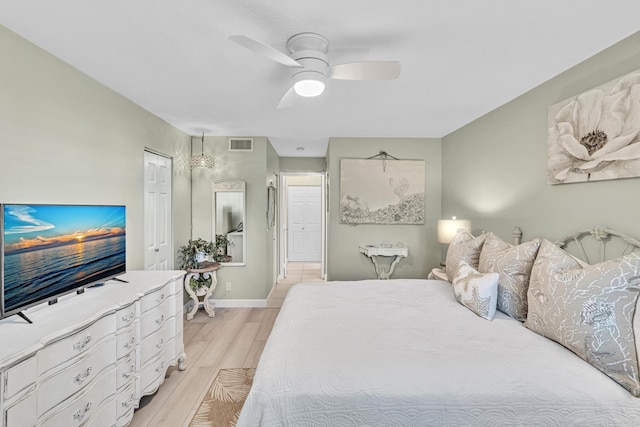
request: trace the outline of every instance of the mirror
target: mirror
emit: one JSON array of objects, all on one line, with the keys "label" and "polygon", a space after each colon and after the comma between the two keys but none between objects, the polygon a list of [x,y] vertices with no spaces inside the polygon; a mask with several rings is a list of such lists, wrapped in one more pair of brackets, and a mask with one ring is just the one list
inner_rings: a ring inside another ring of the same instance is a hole
[{"label": "mirror", "polygon": [[213,183],[213,236],[212,240],[215,244],[217,235],[221,235],[226,237],[228,241],[226,248],[222,247],[222,251],[226,256],[220,262],[227,266],[241,266],[246,264],[246,231],[245,222],[246,218],[245,211],[245,182],[238,180],[227,180],[223,181],[217,181]]}]

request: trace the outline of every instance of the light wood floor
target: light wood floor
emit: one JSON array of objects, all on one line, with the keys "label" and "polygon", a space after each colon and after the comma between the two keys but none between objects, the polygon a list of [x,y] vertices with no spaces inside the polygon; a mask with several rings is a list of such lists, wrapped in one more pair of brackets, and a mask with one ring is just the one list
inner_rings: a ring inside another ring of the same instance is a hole
[{"label": "light wood floor", "polygon": [[184,339],[187,369],[181,372],[174,368],[169,369],[165,381],[154,395],[143,398],[130,426],[135,427],[186,427],[195,413],[206,392],[221,368],[256,367],[260,356],[286,294],[291,287],[299,282],[320,281],[320,263],[289,263],[287,278],[278,283],[272,291],[266,308],[216,308],[216,318],[210,318],[200,309],[192,321],[184,321]]}]

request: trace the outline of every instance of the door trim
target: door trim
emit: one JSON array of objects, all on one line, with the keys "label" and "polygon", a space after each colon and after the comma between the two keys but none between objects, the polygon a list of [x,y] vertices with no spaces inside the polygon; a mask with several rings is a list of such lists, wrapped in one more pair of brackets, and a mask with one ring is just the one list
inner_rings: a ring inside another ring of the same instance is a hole
[{"label": "door trim", "polygon": [[281,196],[279,199],[280,213],[278,221],[279,259],[279,264],[278,279],[286,278],[287,274],[286,268],[287,264],[288,242],[288,200],[286,196],[288,192],[287,177],[320,176],[321,180],[321,278],[326,280],[326,275],[327,267],[326,263],[327,255],[327,245],[326,241],[327,237],[327,181],[326,172],[281,172],[279,178],[279,192]]}]

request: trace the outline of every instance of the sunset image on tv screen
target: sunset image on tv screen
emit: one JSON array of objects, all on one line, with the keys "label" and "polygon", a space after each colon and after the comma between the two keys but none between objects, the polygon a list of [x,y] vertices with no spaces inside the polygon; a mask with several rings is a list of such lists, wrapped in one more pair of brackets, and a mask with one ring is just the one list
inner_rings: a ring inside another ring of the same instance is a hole
[{"label": "sunset image on tv screen", "polygon": [[15,307],[27,305],[35,301],[109,277],[125,272],[125,206],[47,205],[4,205],[4,284],[5,312]]}]

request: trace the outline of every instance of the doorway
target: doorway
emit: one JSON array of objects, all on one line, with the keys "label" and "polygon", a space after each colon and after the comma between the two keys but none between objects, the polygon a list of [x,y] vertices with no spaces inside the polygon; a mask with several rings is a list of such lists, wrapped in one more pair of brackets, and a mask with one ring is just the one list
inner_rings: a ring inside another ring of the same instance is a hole
[{"label": "doorway", "polygon": [[319,277],[325,279],[325,269],[326,228],[325,201],[325,173],[282,173],[280,182],[283,196],[280,201],[280,248],[280,255],[279,279],[287,278],[288,263],[309,263],[318,265]]},{"label": "doorway", "polygon": [[288,209],[288,261],[301,262],[299,261],[312,262],[321,262],[321,186],[301,186],[293,185],[287,187]]},{"label": "doorway", "polygon": [[145,270],[166,270],[173,268],[172,217],[172,159],[157,153],[144,150],[144,213],[145,229],[144,233],[145,249]]}]

